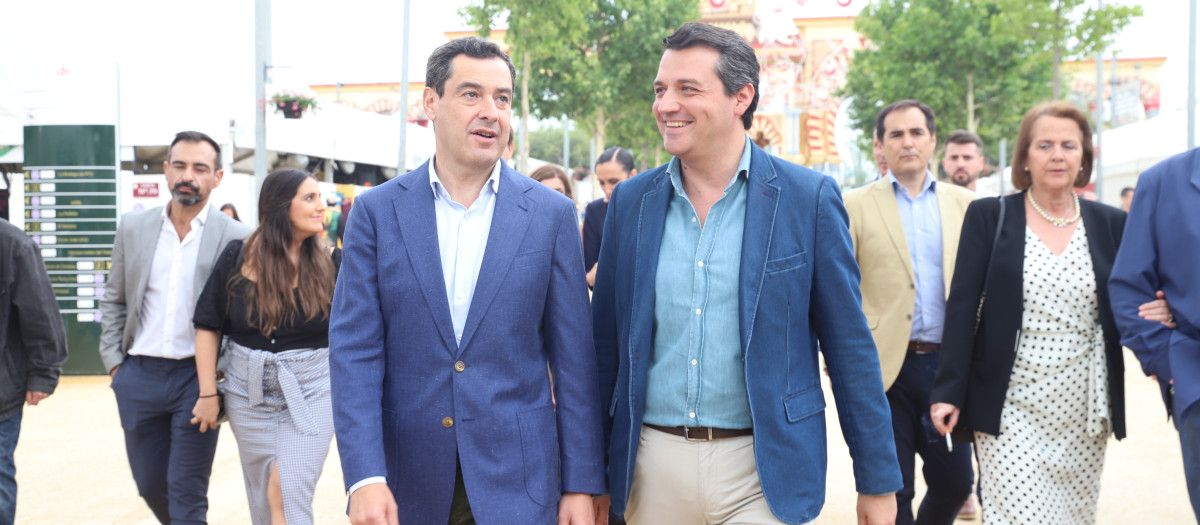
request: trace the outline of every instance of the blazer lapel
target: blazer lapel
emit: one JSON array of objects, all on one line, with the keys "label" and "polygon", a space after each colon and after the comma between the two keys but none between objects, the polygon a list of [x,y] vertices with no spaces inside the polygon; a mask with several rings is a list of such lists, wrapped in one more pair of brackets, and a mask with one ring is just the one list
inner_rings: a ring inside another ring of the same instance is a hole
[{"label": "blazer lapel", "polygon": [[205,287],[215,261],[220,257],[221,241],[224,237],[226,223],[216,218],[215,214],[223,213],[211,206],[207,206],[205,224],[198,249],[198,255],[195,268],[194,283],[194,294],[193,301],[197,300]]},{"label": "blazer lapel", "polygon": [[1192,153],[1191,157],[1193,161],[1191,171],[1190,182],[1196,190],[1200,191],[1200,151]]},{"label": "blazer lapel", "polygon": [[[1117,249],[1118,239],[1114,238],[1113,230],[1100,211],[1100,203],[1094,206],[1081,204],[1081,219],[1086,233],[1086,237],[1089,247],[1089,254],[1092,260],[1094,277],[1096,281],[1097,297],[1101,305],[1108,304],[1107,291],[1107,283],[1111,272]],[[1100,318],[1107,324],[1111,318],[1111,309],[1105,308],[1100,308]]]},{"label": "blazer lapel", "polygon": [[916,278],[906,240],[893,187],[886,177],[873,183],[872,194],[878,213],[877,217],[880,225],[887,231],[899,259],[903,264],[909,278],[914,283]]},{"label": "blazer lapel", "polygon": [[946,298],[948,298],[956,260],[959,240],[961,233],[961,221],[949,220],[954,217],[960,217],[965,214],[960,212],[958,202],[945,192],[943,183],[935,181],[935,193],[938,203],[941,227],[943,262],[942,271]]},{"label": "blazer lapel", "polygon": [[135,225],[134,232],[135,247],[132,253],[133,257],[129,257],[130,263],[138,265],[137,273],[138,277],[134,296],[129,304],[139,305],[139,307],[130,309],[137,312],[142,303],[146,288],[147,288],[156,247],[164,220],[161,209],[157,212],[147,214],[144,224]]},{"label": "blazer lapel", "polygon": [[536,204],[524,194],[532,188],[522,183],[515,171],[502,167],[488,239],[461,341],[457,348],[459,352],[467,347],[492,302],[512,263],[531,220],[533,208]]},{"label": "blazer lapel", "polygon": [[739,324],[743,357],[749,347],[763,281],[776,215],[780,189],[773,183],[777,175],[767,155],[756,146],[752,146],[751,167],[748,174],[747,194],[739,280]]},{"label": "blazer lapel", "polygon": [[[397,221],[398,241],[403,244],[410,263],[435,324],[445,344],[445,348],[453,354],[457,346],[453,333],[453,324],[446,295],[445,280],[443,276],[432,191],[429,182],[428,163],[400,179],[398,193],[393,203]],[[390,239],[381,238],[376,242],[390,242]]]},{"label": "blazer lapel", "polygon": [[[632,257],[633,273],[630,307],[630,362],[648,363],[652,342],[657,268],[668,209],[674,190],[667,172],[664,168],[658,174],[650,189],[641,195],[635,227],[635,252]],[[645,381],[646,367],[640,367],[640,380]],[[641,355],[635,356],[634,351]]]}]

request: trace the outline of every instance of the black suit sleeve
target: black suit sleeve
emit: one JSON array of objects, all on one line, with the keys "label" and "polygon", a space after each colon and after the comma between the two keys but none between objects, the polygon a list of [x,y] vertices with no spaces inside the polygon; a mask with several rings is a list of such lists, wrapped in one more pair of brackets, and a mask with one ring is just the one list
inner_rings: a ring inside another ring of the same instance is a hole
[{"label": "black suit sleeve", "polygon": [[[946,304],[946,313],[939,367],[931,392],[930,403],[947,403],[964,409],[974,350],[976,315],[983,290],[999,213],[999,199],[979,199],[969,205],[964,219],[950,291]],[[1023,213],[1023,209],[1008,211]]]},{"label": "black suit sleeve", "polygon": [[588,204],[586,208],[582,234],[583,238],[584,260],[585,272],[589,271],[597,262],[599,257],[604,225],[607,209],[607,204],[601,198]]}]

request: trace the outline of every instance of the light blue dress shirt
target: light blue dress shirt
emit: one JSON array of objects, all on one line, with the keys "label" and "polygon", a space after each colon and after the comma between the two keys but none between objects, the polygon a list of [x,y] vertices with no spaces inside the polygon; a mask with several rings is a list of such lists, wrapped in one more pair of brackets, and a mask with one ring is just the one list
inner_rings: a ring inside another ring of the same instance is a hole
[{"label": "light blue dress shirt", "polygon": [[748,136],[737,173],[708,213],[703,228],[693,205],[683,190],[680,161],[673,157],[667,168],[674,192],[669,205],[661,244],[655,284],[654,333],[651,361],[649,365],[646,407],[643,422],[662,426],[701,426],[736,429],[753,427],[749,404],[739,332],[738,289],[751,147]]},{"label": "light blue dress shirt", "polygon": [[434,196],[434,205],[441,263],[456,341],[461,341],[489,236],[499,183],[500,163],[497,162],[475,201],[468,208],[452,200],[435,170],[435,163],[432,159],[429,163],[430,183]]},{"label": "light blue dress shirt", "polygon": [[935,188],[937,183],[927,171],[921,191],[913,199],[907,190],[889,170],[887,177],[893,188],[916,281],[915,305],[910,339],[938,343],[942,340],[946,298],[943,271],[943,250],[940,214]]}]

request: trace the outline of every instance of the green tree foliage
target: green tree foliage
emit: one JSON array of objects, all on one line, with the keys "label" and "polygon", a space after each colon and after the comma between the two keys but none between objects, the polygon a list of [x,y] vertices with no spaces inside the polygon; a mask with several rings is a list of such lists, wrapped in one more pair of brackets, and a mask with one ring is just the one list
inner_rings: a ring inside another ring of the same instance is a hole
[{"label": "green tree foliage", "polygon": [[995,0],[1001,11],[1001,22],[1026,38],[1031,46],[1049,55],[1052,65],[1052,95],[1054,99],[1062,98],[1061,62],[1066,59],[1093,58],[1099,52],[1111,46],[1117,34],[1137,16],[1141,16],[1143,12],[1140,6],[1121,5],[1110,1],[1101,8],[1096,7],[1096,0]]},{"label": "green tree foliage", "polygon": [[470,24],[485,35],[496,21],[507,20],[508,31],[505,40],[516,58],[528,53],[530,65],[528,102],[535,117],[556,119],[565,115],[587,129],[597,141],[597,150],[601,152],[608,143],[653,152],[654,144],[662,147],[650,108],[653,98],[652,84],[661,54],[661,40],[679,26],[698,17],[698,3],[694,0],[474,0],[462,13]]},{"label": "green tree foliage", "polygon": [[1081,15],[1072,13],[1085,0],[879,0],[863,10],[854,27],[873,44],[854,56],[842,94],[851,97],[850,116],[854,126],[864,133],[859,147],[870,152],[876,114],[885,104],[907,98],[919,99],[934,108],[943,137],[956,128],[972,129],[984,139],[987,155],[995,161],[997,142],[1004,137],[1015,140],[1022,114],[1038,102],[1051,98],[1058,81],[1057,66],[1063,57],[1091,53],[1111,42],[1112,37],[1141,9],[1119,6],[1085,10]]},{"label": "green tree foliage", "polygon": [[1024,111],[1049,95],[1051,65],[1046,55],[1028,44],[1019,32],[1004,26],[996,1],[926,0],[884,0],[866,8],[856,21],[856,30],[874,44],[854,55],[842,94],[851,97],[850,115],[854,125],[864,133],[859,147],[870,152],[876,114],[887,104],[902,99],[917,99],[931,106],[938,117],[937,125],[942,137],[957,128],[972,130],[982,137],[988,151],[995,155],[994,145],[1003,137],[1014,137]]},{"label": "green tree foliage", "polygon": [[[550,125],[544,122],[540,128],[529,132],[530,148],[531,157],[555,164],[562,165],[563,133],[561,125]],[[591,171],[594,159],[589,159],[589,142],[591,138],[588,131],[579,126],[571,128],[570,162],[569,171],[579,168]]]}]

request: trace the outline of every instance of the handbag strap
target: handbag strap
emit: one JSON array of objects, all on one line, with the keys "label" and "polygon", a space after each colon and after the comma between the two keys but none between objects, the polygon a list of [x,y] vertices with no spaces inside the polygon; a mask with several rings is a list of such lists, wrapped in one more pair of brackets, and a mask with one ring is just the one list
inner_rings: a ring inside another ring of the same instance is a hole
[{"label": "handbag strap", "polygon": [[999,213],[996,228],[988,258],[987,264],[985,267],[985,277],[982,292],[977,310],[974,332],[977,334],[982,316],[982,312],[986,299],[991,270],[991,266],[995,253],[1003,223],[1004,223],[1005,209],[1004,197],[997,197],[999,205]]}]

